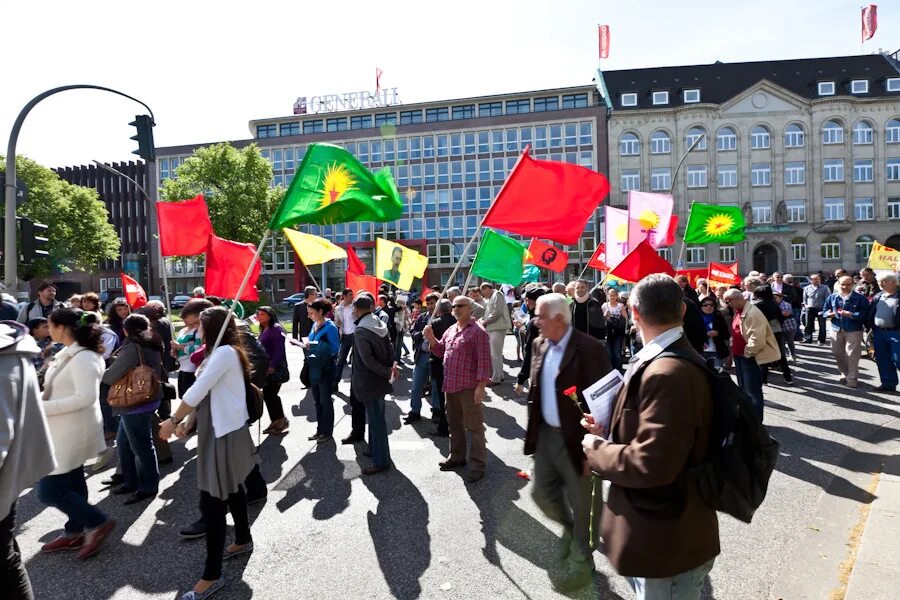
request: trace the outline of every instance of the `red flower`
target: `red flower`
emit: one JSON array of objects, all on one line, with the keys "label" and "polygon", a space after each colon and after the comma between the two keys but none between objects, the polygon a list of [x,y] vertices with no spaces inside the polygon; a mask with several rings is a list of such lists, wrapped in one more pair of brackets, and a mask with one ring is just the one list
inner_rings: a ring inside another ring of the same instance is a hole
[{"label": "red flower", "polygon": [[571,397],[576,394],[577,394],[577,388],[576,386],[572,386],[564,390],[563,394],[567,396]]}]

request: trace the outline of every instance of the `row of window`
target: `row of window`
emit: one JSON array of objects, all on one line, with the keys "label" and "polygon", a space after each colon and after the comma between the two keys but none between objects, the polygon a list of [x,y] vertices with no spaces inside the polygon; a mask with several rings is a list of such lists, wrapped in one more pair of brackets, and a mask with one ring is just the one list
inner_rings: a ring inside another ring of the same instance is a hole
[{"label": "row of window", "polygon": [[[819,243],[820,257],[825,260],[841,260],[841,243],[839,239],[833,236],[827,236]],[[874,238],[868,235],[858,236],[854,244],[856,264],[861,264],[867,261],[874,245]],[[792,260],[799,262],[804,262],[808,260],[807,247],[807,239],[800,237],[792,239],[790,245]],[[707,254],[707,248],[703,246],[687,246],[685,253],[687,264],[704,264],[708,263]],[[724,263],[733,263],[736,259],[735,246],[722,246],[718,250],[718,261]],[[658,253],[665,259],[671,261],[671,248],[659,248]]]},{"label": "row of window", "polygon": [[487,102],[477,104],[470,104],[454,106],[381,113],[322,119],[309,119],[289,123],[257,125],[257,138],[263,138],[364,129],[375,127],[393,126],[467,119],[517,114],[526,114],[530,112],[544,112],[589,107],[588,93],[582,93],[527,99]]},{"label": "row of window", "polygon": [[[736,151],[738,144],[738,136],[734,128],[727,126],[719,128],[716,134],[716,149],[721,152]],[[854,124],[852,131],[852,140],[854,145],[870,145],[874,143],[874,126],[866,120],[861,120]],[[828,145],[844,143],[844,129],[839,121],[832,119],[825,122],[822,129],[822,143]],[[771,148],[771,131],[766,125],[758,125],[750,129],[750,149],[759,150]],[[784,130],[784,148],[801,148],[805,146],[805,130],[798,124],[792,123]],[[621,156],[638,156],[641,152],[641,141],[634,132],[626,132],[619,139],[619,152]],[[668,133],[659,129],[650,135],[650,154],[671,154],[671,139]],[[685,148],[689,148],[695,141],[700,140],[694,150],[707,150],[706,130],[700,126],[688,129],[685,135]],[[887,122],[885,129],[885,144],[900,144],[900,119],[892,119]]]},{"label": "row of window", "polygon": [[[394,171],[398,188],[403,189],[409,184],[415,187],[423,186],[499,181],[503,181],[518,160],[518,156],[483,158],[485,159],[404,165],[395,166]],[[558,162],[568,162],[590,168],[594,166],[593,151],[587,150],[579,152],[554,153],[543,156],[538,152],[534,156],[539,159],[544,158]]]}]

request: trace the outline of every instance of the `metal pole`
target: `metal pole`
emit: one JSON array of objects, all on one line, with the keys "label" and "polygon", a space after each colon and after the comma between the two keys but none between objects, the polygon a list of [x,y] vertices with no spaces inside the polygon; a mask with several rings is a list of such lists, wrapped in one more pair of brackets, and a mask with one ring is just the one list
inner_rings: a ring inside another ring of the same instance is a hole
[{"label": "metal pole", "polygon": [[16,246],[16,151],[17,139],[24,121],[31,109],[45,98],[60,92],[76,89],[91,89],[110,92],[137,102],[146,108],[155,123],[155,118],[152,111],[147,104],[122,92],[107,87],[85,84],[77,84],[58,87],[44,92],[30,100],[20,112],[13,125],[8,142],[6,158],[6,176],[5,199],[5,242],[3,251],[5,262],[4,279],[8,290],[14,292],[18,288],[17,269],[18,258]]},{"label": "metal pole", "polygon": [[[680,159],[673,174],[668,195],[673,195],[677,175],[680,169],[690,152],[705,138],[706,134],[703,133],[694,141]],[[679,268],[678,265],[683,260],[683,256],[685,249],[684,237],[682,240],[682,244],[678,259],[675,266],[676,270]],[[690,210],[689,208],[688,225],[690,221]]]}]

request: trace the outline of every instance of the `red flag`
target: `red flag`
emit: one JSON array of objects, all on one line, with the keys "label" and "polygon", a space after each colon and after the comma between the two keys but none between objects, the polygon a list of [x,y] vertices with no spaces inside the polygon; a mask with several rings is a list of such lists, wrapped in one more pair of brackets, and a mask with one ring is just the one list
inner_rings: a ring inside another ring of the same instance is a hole
[{"label": "red flag", "polygon": [[176,202],[157,202],[156,206],[161,252],[162,256],[189,256],[203,253],[206,249],[209,236],[213,231],[206,204],[202,195],[198,195],[193,199]]},{"label": "red flag", "polygon": [[608,59],[610,42],[610,29],[608,25],[598,25],[599,39],[599,59]]},{"label": "red flag", "polygon": [[707,279],[710,285],[716,284],[733,285],[739,284],[742,279],[738,274],[738,264],[736,263],[729,265],[711,262],[709,263]]},{"label": "red flag", "polygon": [[674,276],[675,271],[670,263],[660,256],[647,240],[643,240],[617,265],[609,271],[609,276],[629,282],[636,282],[648,275],[658,273],[664,273]]},{"label": "red flag", "polygon": [[421,296],[422,301],[424,302],[427,295],[433,292],[433,291],[430,287],[426,286],[422,291]]},{"label": "red flag", "polygon": [[600,243],[589,261],[588,266],[601,271],[605,271],[609,270],[608,266],[606,263],[606,254],[605,243]]},{"label": "red flag", "polygon": [[365,275],[365,267],[355,252],[352,247],[348,246],[347,249],[348,271],[358,275]]},{"label": "red flag", "polygon": [[873,37],[877,28],[877,5],[872,4],[862,9],[861,18],[862,24],[861,22],[862,41],[865,42]]},{"label": "red flag", "polygon": [[352,289],[355,296],[359,291],[367,291],[372,294],[374,298],[378,298],[378,280],[373,276],[369,276],[362,274],[358,274],[349,270],[345,272],[345,287]]},{"label": "red flag", "polygon": [[211,234],[209,238],[206,253],[205,282],[204,286],[207,294],[228,299],[235,298],[245,275],[253,261],[253,265],[250,278],[246,287],[238,300],[255,301],[259,299],[258,292],[256,285],[260,275],[261,265],[259,260],[254,261],[256,247],[251,244],[240,243],[223,239]]},{"label": "red flag", "polygon": [[562,250],[533,238],[531,241],[528,249],[529,257],[525,262],[531,264],[557,272],[562,272],[565,268],[568,262],[568,254]]},{"label": "red flag", "polygon": [[376,75],[376,95],[380,92],[381,88],[380,83],[380,79],[383,73],[383,70],[377,67],[375,71]]},{"label": "red flag", "polygon": [[676,275],[683,275],[687,276],[689,283],[692,287],[696,287],[698,279],[706,278],[708,273],[708,268],[697,268],[695,269],[679,269],[676,271]]},{"label": "red flag", "polygon": [[678,223],[679,219],[677,215],[673,214],[670,219],[668,232],[665,240],[663,246],[672,246],[675,242],[675,238],[677,233]]},{"label": "red flag", "polygon": [[147,304],[148,300],[147,294],[140,284],[134,279],[123,273],[121,275],[122,285],[128,305],[133,309],[137,309]]},{"label": "red flag", "polygon": [[526,236],[551,240],[561,244],[572,245],[576,244],[588,219],[608,194],[610,187],[607,178],[603,175],[581,166],[559,162],[532,159],[529,155],[530,147],[526,147],[484,219],[483,226],[496,228]]}]

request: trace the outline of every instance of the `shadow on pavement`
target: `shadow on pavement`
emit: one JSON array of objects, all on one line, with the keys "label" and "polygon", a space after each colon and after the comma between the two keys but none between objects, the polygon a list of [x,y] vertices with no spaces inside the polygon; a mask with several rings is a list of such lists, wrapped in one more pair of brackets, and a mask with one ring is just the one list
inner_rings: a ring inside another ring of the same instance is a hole
[{"label": "shadow on pavement", "polygon": [[525,434],[525,430],[519,423],[515,417],[502,410],[493,407],[488,404],[483,404],[484,424],[494,428],[499,436],[505,439],[512,440],[524,440]]},{"label": "shadow on pavement", "polygon": [[275,505],[282,514],[302,500],[307,499],[317,501],[312,511],[312,516],[318,520],[327,520],[342,512],[348,507],[351,490],[351,481],[344,476],[347,465],[352,465],[352,469],[356,471],[356,463],[352,461],[342,461],[337,458],[335,441],[331,441],[316,445],[315,450],[306,454],[284,477],[273,489],[287,492]]}]

